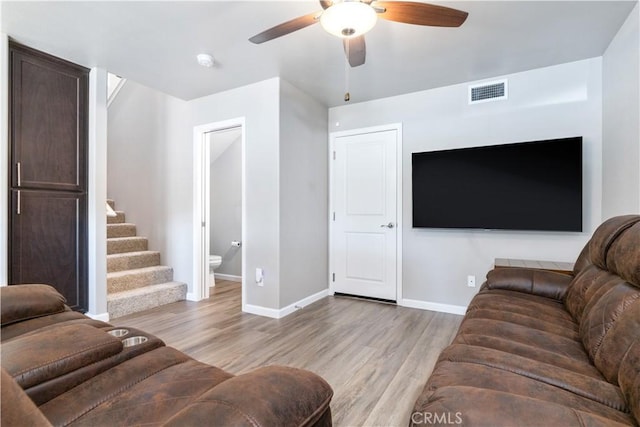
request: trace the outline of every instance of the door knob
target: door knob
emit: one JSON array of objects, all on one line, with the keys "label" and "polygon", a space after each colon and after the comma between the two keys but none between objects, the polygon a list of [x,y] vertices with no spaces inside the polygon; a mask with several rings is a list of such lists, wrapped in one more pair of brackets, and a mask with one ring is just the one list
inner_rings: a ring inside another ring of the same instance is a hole
[{"label": "door knob", "polygon": [[383,224],[379,227],[384,228],[394,228],[394,223],[392,222],[387,223],[389,224]]}]

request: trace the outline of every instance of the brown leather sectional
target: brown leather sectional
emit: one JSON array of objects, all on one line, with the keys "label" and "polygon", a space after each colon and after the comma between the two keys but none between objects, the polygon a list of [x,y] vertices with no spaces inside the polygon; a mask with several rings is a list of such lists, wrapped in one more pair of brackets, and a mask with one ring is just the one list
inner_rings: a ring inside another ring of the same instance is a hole
[{"label": "brown leather sectional", "polygon": [[521,426],[636,426],[640,423],[640,216],[630,215],[609,219],[598,228],[578,258],[572,275],[529,269],[493,269],[479,292],[473,299],[453,343],[442,352],[430,377],[411,414],[410,425]]},{"label": "brown leather sectional", "polygon": [[288,367],[268,366],[243,375],[234,376],[218,368],[199,362],[166,345],[158,338],[134,328],[117,328],[69,310],[62,296],[48,285],[21,285],[0,288],[1,318],[1,426],[129,426],[133,425],[168,426],[200,426],[213,425],[228,426],[328,426],[332,424],[329,404],[333,393],[329,385],[320,377],[310,372]]}]

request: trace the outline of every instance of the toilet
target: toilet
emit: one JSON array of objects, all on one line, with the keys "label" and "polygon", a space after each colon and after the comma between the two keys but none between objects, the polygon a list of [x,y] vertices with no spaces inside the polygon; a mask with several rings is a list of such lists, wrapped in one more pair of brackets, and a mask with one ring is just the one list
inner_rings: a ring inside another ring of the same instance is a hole
[{"label": "toilet", "polygon": [[210,285],[208,286],[215,286],[215,281],[214,270],[218,268],[221,265],[222,261],[222,257],[218,255],[210,255],[209,260],[209,265]]}]

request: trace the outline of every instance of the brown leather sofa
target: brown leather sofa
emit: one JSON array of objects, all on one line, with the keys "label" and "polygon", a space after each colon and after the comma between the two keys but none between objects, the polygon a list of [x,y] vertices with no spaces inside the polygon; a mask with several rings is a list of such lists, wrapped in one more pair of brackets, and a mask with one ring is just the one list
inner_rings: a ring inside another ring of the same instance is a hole
[{"label": "brown leather sofa", "polygon": [[310,372],[288,367],[268,366],[243,375],[234,376],[220,369],[197,361],[163,343],[160,339],[137,329],[116,327],[69,310],[63,297],[48,285],[20,285],[0,288],[1,318],[1,426],[128,426],[132,425],[169,426],[328,426],[332,424],[329,404],[333,393],[329,385],[320,377]]},{"label": "brown leather sofa", "polygon": [[640,423],[640,215],[611,218],[599,227],[579,256],[572,275],[529,269],[495,269],[490,272],[479,293],[473,298],[453,343],[442,352],[422,393],[416,401],[410,420],[410,425],[521,426],[627,426]]}]

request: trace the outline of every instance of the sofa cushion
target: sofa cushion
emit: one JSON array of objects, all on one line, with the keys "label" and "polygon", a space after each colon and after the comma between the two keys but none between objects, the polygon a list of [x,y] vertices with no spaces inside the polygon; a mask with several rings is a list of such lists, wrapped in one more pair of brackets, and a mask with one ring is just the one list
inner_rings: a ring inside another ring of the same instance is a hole
[{"label": "sofa cushion", "polygon": [[[516,396],[529,397],[542,402],[551,403],[598,416],[620,423],[633,424],[628,413],[614,408],[611,405],[596,401],[563,388],[524,375],[487,364],[447,360],[443,357],[438,362],[415,406],[415,411],[431,410],[431,405],[438,400],[438,392],[443,388],[455,387],[465,391],[459,396],[446,402],[451,409],[464,412],[467,407],[459,405],[459,399],[463,398],[462,394],[467,393],[474,389],[479,390],[488,395],[494,392],[500,392]],[[493,425],[481,418],[464,425]],[[516,423],[503,422],[495,425],[521,425],[520,422]],[[537,420],[530,420],[531,425],[546,425]],[[461,353],[473,353],[473,348],[462,349]],[[485,408],[487,415],[492,411]],[[566,422],[558,425],[567,425]],[[609,389],[606,394],[611,394]]]},{"label": "sofa cushion", "polygon": [[27,285],[17,285],[0,287],[0,299],[2,303],[0,317],[2,327],[25,320],[62,312],[68,309],[65,304],[66,299],[51,286],[42,284],[31,284]]},{"label": "sofa cushion", "polygon": [[596,414],[559,403],[539,399],[534,394],[526,395],[466,386],[444,386],[429,394],[430,400],[417,405],[410,417],[410,425],[414,427],[463,425],[468,427],[475,426],[493,427],[498,426],[537,427],[544,426],[618,427],[627,426],[634,423],[626,414],[617,413],[615,418],[605,414]]},{"label": "sofa cushion", "polygon": [[[593,298],[593,303],[588,306],[583,315],[580,324],[580,335],[586,350],[592,360],[595,360],[596,356],[599,351],[603,340],[611,328],[625,311],[629,307],[640,298],[640,292],[628,284],[623,282],[615,285],[601,296],[597,298]],[[620,358],[625,354],[619,354]]]},{"label": "sofa cushion", "polygon": [[578,326],[572,317],[564,308],[563,304],[559,301],[524,293],[500,290],[483,290],[470,302],[464,322],[470,319],[483,319],[501,321],[543,331],[570,338],[574,340],[579,339]]},{"label": "sofa cushion", "polygon": [[567,391],[574,394],[620,411],[627,411],[626,401],[619,388],[609,383],[600,375],[586,375],[551,364],[538,361],[533,357],[517,355],[506,351],[502,351],[490,348],[454,344],[443,351],[439,360],[468,363],[489,367],[501,371],[514,373],[520,376]]},{"label": "sofa cushion", "polygon": [[575,276],[566,294],[564,303],[567,310],[576,322],[580,323],[584,312],[588,311],[588,307],[593,306],[599,299],[603,295],[610,289],[619,284],[625,282],[620,277],[598,267],[593,264]]},{"label": "sofa cushion", "polygon": [[[223,426],[243,426],[254,427],[261,426],[268,427],[282,424],[283,419],[287,419],[287,426],[314,426],[329,410],[329,404],[333,393],[329,385],[313,373],[299,369],[277,366],[269,366],[230,379],[213,388],[167,422],[167,426],[202,425],[210,424],[209,414],[216,413],[216,424]],[[292,395],[298,398],[294,401],[287,397]],[[271,396],[272,400],[265,400],[263,396]]]},{"label": "sofa cushion", "polygon": [[527,343],[517,342],[505,338],[485,335],[462,333],[457,336],[452,344],[464,344],[473,346],[490,348],[514,355],[521,356],[544,363],[551,364],[576,373],[596,378],[602,378],[601,374],[592,364],[586,363],[586,359],[578,359],[566,355],[556,351],[552,348],[541,348]]},{"label": "sofa cushion", "polygon": [[613,242],[607,255],[607,269],[613,273],[618,275],[627,282],[640,288],[640,221],[631,227],[614,242]]},{"label": "sofa cushion", "polygon": [[581,326],[581,334],[586,348],[595,365],[610,383],[618,384],[618,373],[622,359],[634,342],[640,341],[640,291],[628,284],[624,283],[615,287],[608,292],[598,301],[590,312],[583,319]]},{"label": "sofa cushion", "polygon": [[585,352],[581,342],[575,339],[559,335],[553,332],[531,328],[506,321],[498,321],[490,319],[472,318],[474,319],[464,319],[459,330],[459,334],[471,334],[502,338],[513,342],[531,345],[544,349],[556,352],[579,361],[589,363],[589,358]]},{"label": "sofa cushion", "polygon": [[484,289],[473,298],[468,307],[468,312],[481,308],[499,308],[503,310],[526,315],[530,315],[538,319],[542,317],[549,318],[553,321],[568,322],[574,323],[574,318],[565,310],[564,305],[561,301],[521,292],[498,289]]},{"label": "sofa cushion", "polygon": [[635,340],[629,349],[621,362],[618,377],[618,382],[623,393],[627,401],[631,411],[636,420],[640,420],[640,340]]},{"label": "sofa cushion", "polygon": [[52,427],[48,421],[10,375],[2,368],[0,368],[0,407],[2,411],[2,424],[6,426]]},{"label": "sofa cushion", "polygon": [[636,223],[640,221],[640,216],[636,215],[626,215],[612,218],[601,224],[595,231],[589,242],[589,252],[591,262],[602,269],[607,269],[607,254],[611,245],[621,234]]}]

